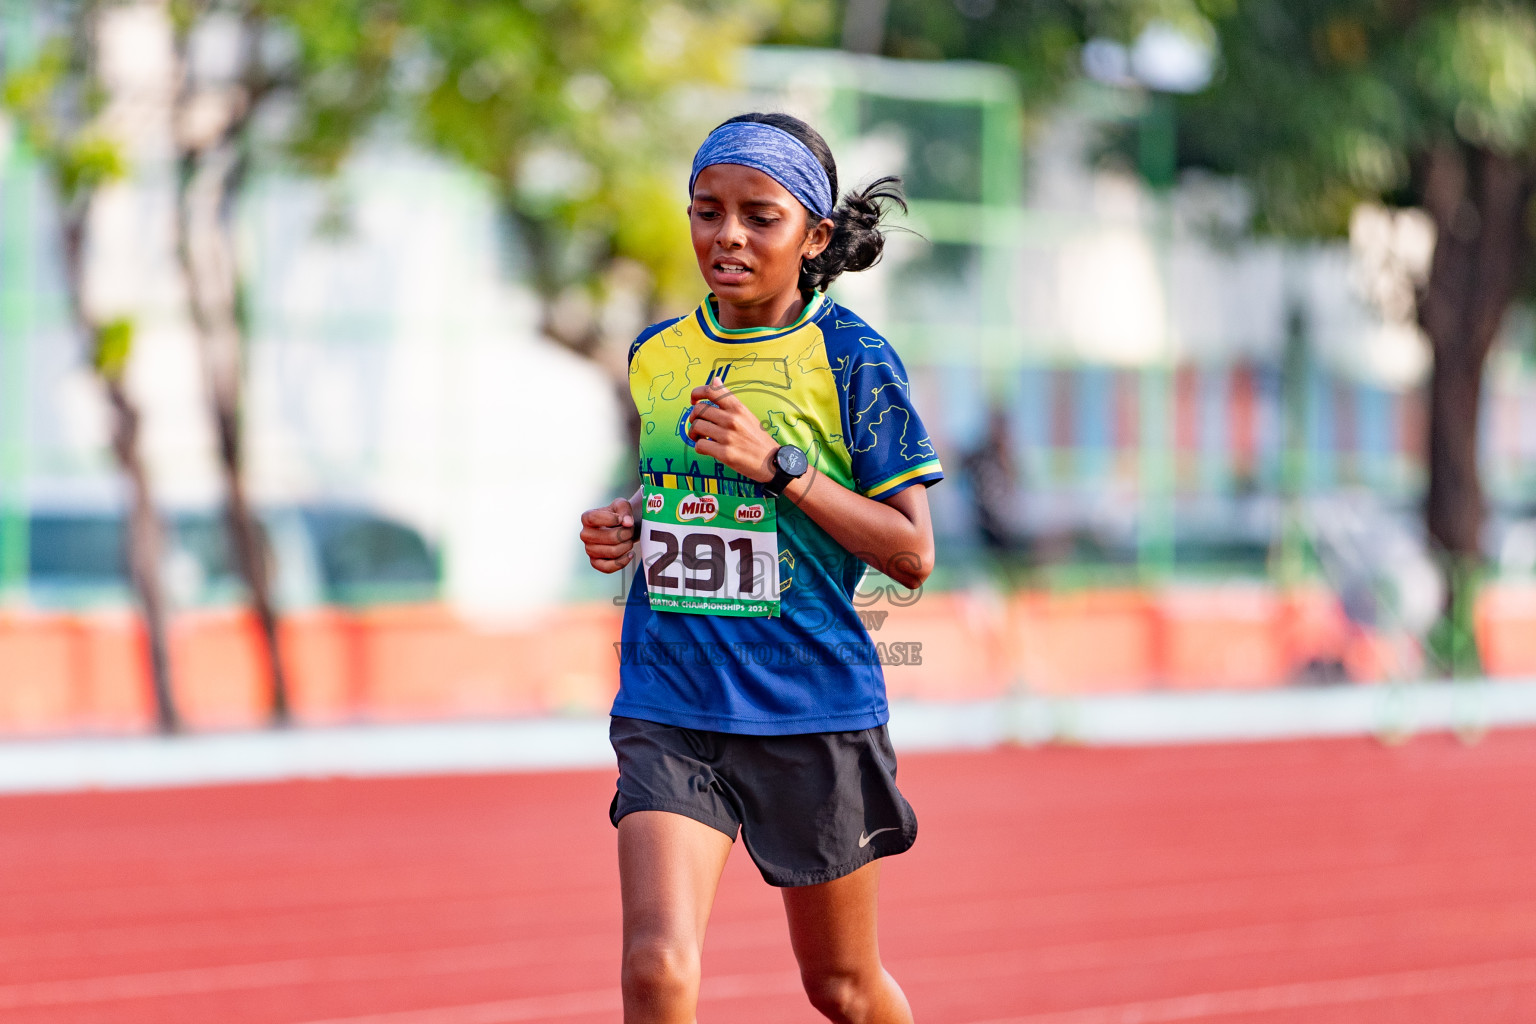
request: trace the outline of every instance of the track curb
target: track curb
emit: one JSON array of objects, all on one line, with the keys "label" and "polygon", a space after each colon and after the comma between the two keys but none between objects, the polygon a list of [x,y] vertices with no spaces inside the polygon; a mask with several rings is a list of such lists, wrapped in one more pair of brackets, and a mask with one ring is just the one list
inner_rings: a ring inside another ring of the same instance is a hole
[{"label": "track curb", "polygon": [[[1452,732],[1470,743],[1491,729],[1536,725],[1536,680],[1500,681],[1470,680],[1259,691],[1056,696],[1023,692],[999,698],[950,702],[893,701],[890,731],[898,751],[979,749],[1001,745],[1125,746],[1372,736],[1392,744],[1424,732]],[[605,717],[555,717],[477,722],[351,725],[161,737],[102,737],[0,741],[0,793],[131,789],[280,781],[296,779],[614,768]]]}]

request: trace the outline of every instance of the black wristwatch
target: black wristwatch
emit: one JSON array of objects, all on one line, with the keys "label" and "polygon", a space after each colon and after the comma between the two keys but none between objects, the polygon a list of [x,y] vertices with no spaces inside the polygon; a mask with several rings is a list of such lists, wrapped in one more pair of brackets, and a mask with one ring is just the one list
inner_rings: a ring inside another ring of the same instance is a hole
[{"label": "black wristwatch", "polygon": [[769,482],[762,484],[763,494],[775,498],[779,498],[790,482],[803,476],[809,468],[807,456],[803,450],[791,444],[784,444],[779,447],[771,460],[775,468],[775,475]]}]

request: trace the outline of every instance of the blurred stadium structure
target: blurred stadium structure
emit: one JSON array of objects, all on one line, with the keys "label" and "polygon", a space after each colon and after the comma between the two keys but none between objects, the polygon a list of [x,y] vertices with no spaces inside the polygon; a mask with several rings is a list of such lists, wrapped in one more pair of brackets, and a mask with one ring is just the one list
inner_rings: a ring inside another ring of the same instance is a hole
[{"label": "blurred stadium structure", "polygon": [[[837,285],[837,294],[899,345],[950,479],[932,491],[941,565],[923,594],[870,605],[874,639],[922,644],[922,664],[888,667],[892,696],[933,698],[1384,681],[1434,674],[1420,643],[1442,600],[1413,504],[1423,487],[1425,346],[1392,300],[1428,258],[1423,226],[1409,216],[1362,209],[1349,245],[1257,242],[1240,237],[1242,190],[1198,175],[1156,191],[1115,151],[1116,125],[1158,128],[1167,111],[1141,93],[1085,82],[1049,118],[1026,159],[1018,94],[1007,72],[985,65],[910,62],[785,48],[752,51],[740,94],[710,99],[718,109],[771,106],[800,112],[826,131],[848,183],[883,172],[904,175],[913,213],[880,268]],[[252,489],[264,507],[284,611],[284,644],[299,720],[310,722],[605,711],[613,686],[620,581],[590,572],[575,537],[578,513],[632,487],[622,408],[603,369],[539,337],[536,304],[484,183],[384,132],[326,185],[258,166],[240,209],[250,325],[246,413]],[[22,148],[9,147],[0,186],[0,484],[9,541],[0,618],[0,729],[10,732],[141,729],[152,717],[112,526],[123,500],[107,452],[105,419],[64,308],[53,210]],[[112,288],[140,296],[141,335],[130,378],[148,410],[146,456],[175,526],[169,562],[174,684],[193,728],[256,724],[263,709],[256,640],[212,517],[219,493],[201,385],[165,221],[169,170],[147,135],[134,180],[113,195],[101,252]],[[1536,673],[1536,378],[1528,317],[1515,317],[1488,379],[1484,459],[1500,512],[1489,540],[1497,577],[1476,610],[1485,667],[1494,676]],[[609,329],[631,334],[642,314],[618,304]],[[346,229],[319,232],[342,196]]]},{"label": "blurred stadium structure", "polygon": [[[1376,176],[1410,146],[1375,123],[1384,93],[1429,89],[1414,116],[1487,157],[1489,127],[1536,133],[1536,15],[1502,0],[1406,5],[948,0],[525,1],[0,0],[0,773],[0,1004],[9,1020],[205,1020],[325,1024],[612,1019],[620,1005],[608,722],[625,577],[591,571],[577,539],[577,514],[636,486],[622,355],[644,321],[698,301],[658,252],[690,257],[682,238],[686,154],[711,125],[744,108],[789,108],[825,130],[847,183],[900,172],[912,205],[881,266],[838,283],[834,294],[896,341],[949,478],[931,491],[940,565],[915,595],[872,573],[858,603],[886,664],[903,788],[922,816],[923,842],[882,869],[882,953],[924,1020],[955,1024],[1155,1020],[1529,1020],[1536,1016],[1536,836],[1520,812],[1534,752],[1536,717],[1536,318],[1517,305],[1482,376],[1481,468],[1492,505],[1484,583],[1447,600],[1444,565],[1424,526],[1430,350],[1414,319],[1437,243],[1430,213],[1356,203],[1360,194],[1413,206]],[[190,180],[178,128],[174,12],[208,30],[210,92],[180,112],[204,128],[235,107],[233,10],[278,20],[277,51],[314,32],[313,95],[289,82],[262,118],[319,100],[320,179],[257,131],[234,210],[245,471],[270,552],[295,729],[276,729],[263,642],[220,514],[227,483],[174,220]],[[128,174],[93,195],[89,275],[67,275],[58,161],[28,145],[14,87],[44,21],[96,11],[101,76]],[[143,412],[142,452],[164,519],[170,685],[186,736],[163,738],[124,543],[125,486],[99,364],[107,335],[66,285],[88,276],[97,312],[132,318],[125,387]],[[772,892],[737,855],[713,910],[701,1001],[757,1021],[805,1019],[800,979]],[[1211,137],[1289,159],[1283,115],[1295,96],[1305,181],[1345,182],[1348,240],[1308,244],[1253,237],[1251,211],[1267,209],[1246,148],[1217,160]],[[522,191],[592,200],[542,209],[571,236],[540,250]],[[1226,65],[1291,85],[1260,98],[1210,78],[1217,49]],[[1254,185],[1178,167],[1198,126],[1208,161]],[[749,37],[831,45],[844,16],[843,51],[735,45]],[[378,120],[380,80],[400,78],[399,111]],[[436,134],[412,120],[429,106],[453,122]],[[1444,509],[1478,489],[1464,471]],[[735,89],[700,88],[732,65]],[[1469,621],[1480,649],[1455,661]]]}]

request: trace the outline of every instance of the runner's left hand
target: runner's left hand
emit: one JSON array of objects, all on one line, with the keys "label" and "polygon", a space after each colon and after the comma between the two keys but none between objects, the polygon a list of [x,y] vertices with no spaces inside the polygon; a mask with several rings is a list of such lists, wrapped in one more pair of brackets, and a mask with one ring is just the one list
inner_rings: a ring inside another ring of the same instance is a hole
[{"label": "runner's left hand", "polygon": [[765,484],[775,475],[771,460],[779,445],[769,434],[757,416],[724,384],[713,380],[692,390],[690,399],[694,406],[687,423],[688,435],[696,440],[696,451],[719,461],[742,475]]}]

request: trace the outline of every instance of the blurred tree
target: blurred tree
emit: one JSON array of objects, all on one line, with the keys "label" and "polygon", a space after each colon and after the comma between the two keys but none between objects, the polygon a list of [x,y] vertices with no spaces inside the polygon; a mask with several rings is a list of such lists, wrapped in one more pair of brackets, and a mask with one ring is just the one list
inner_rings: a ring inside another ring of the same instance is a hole
[{"label": "blurred tree", "polygon": [[[233,221],[240,189],[256,155],[273,146],[307,174],[332,175],[382,116],[404,119],[429,144],[487,174],[521,246],[544,311],[542,330],[556,341],[590,356],[600,356],[603,300],[615,289],[639,296],[648,314],[663,305],[691,304],[694,270],[677,188],[697,131],[689,131],[697,87],[727,81],[736,47],[779,24],[815,34],[825,30],[827,7],[816,0],[687,0],[650,6],[612,0],[169,0],[176,54],[173,118],[177,173],[176,242],[206,376],[224,481],[229,545],[245,582],[268,654],[270,710],[275,723],[288,721],[289,703],[266,547],[245,487],[241,411],[245,324]],[[90,90],[59,72],[53,59],[14,77],[15,108],[35,111],[39,126],[65,89]],[[54,146],[60,181],[86,180],[73,170],[99,135],[84,121],[74,137]],[[60,0],[62,39],[79,47],[87,37],[100,3]],[[164,662],[163,628],[154,627],[156,659]]]},{"label": "blurred tree", "polygon": [[59,202],[66,288],[72,314],[87,342],[87,355],[104,389],[111,411],[111,447],[129,487],[125,547],[130,575],[146,630],[150,673],[160,730],[174,733],[181,725],[171,686],[165,600],[161,576],[162,524],[154,507],[140,447],[141,411],[125,384],[124,375],[133,350],[134,322],[120,311],[102,309],[90,279],[91,233],[94,211],[102,193],[127,174],[121,109],[114,109],[126,98],[115,95],[102,75],[102,28],[110,3],[84,2],[50,8],[49,34],[30,64],[4,68],[4,104],[19,128],[15,143],[35,153],[51,180]]},{"label": "blurred tree", "polygon": [[266,653],[268,712],[274,725],[290,721],[290,702],[270,581],[269,553],[245,485],[241,417],[244,347],[238,311],[239,279],[232,233],[233,202],[249,165],[248,125],[271,83],[252,51],[260,35],[251,10],[193,0],[177,0],[171,7],[176,63],[172,120],[177,173],[175,215],[176,252],[186,286],[189,312],[202,360],[225,494],[226,538],[234,562],[244,580]]},{"label": "blurred tree", "polygon": [[[426,144],[484,173],[491,182],[543,309],[541,330],[553,340],[603,363],[623,383],[622,346],[604,349],[604,306],[616,295],[637,300],[650,320],[660,308],[689,304],[697,282],[678,188],[700,126],[692,124],[698,87],[727,81],[736,47],[782,21],[820,32],[828,9],[817,0],[683,0],[655,5],[606,0],[177,0],[174,6],[184,70],[180,100],[182,250],[208,364],[229,488],[231,532],[268,640],[275,697],[284,693],[275,628],[255,534],[239,483],[239,276],[231,244],[234,197],[257,148],[272,138],[260,124],[259,109],[273,99],[285,109],[280,147],[301,171],[331,176],[381,117],[404,120]],[[236,53],[221,69],[198,59],[200,36],[206,48]]]},{"label": "blurred tree", "polygon": [[1017,76],[1029,116],[1080,75],[1082,45],[1094,38],[1131,39],[1152,20],[1195,27],[1200,19],[1187,0],[938,0],[837,0],[829,25],[818,32],[815,25],[799,19],[782,19],[774,25],[770,41],[834,45],[903,59],[964,59],[984,61],[1009,67]]},{"label": "blurred tree", "polygon": [[1209,89],[1178,100],[1178,161],[1241,176],[1253,186],[1256,229],[1296,237],[1329,237],[1345,233],[1351,212],[1362,201],[1423,208],[1436,225],[1438,241],[1416,312],[1435,354],[1429,392],[1427,527],[1445,557],[1448,606],[1431,639],[1442,661],[1457,671],[1476,669],[1471,617],[1486,509],[1476,459],[1483,365],[1506,312],[1519,296],[1536,296],[1536,206],[1536,10],[1528,0],[1042,0],[1025,4],[990,0],[842,0],[844,40],[897,57],[981,59],[1011,66],[1035,107],[1079,73],[1083,44],[1097,36],[1128,41],[1155,20],[1216,40],[1219,70]]},{"label": "blurred tree", "polygon": [[[541,305],[541,331],[552,340],[599,363],[609,373],[632,432],[639,429],[625,385],[624,345],[635,326],[696,302],[697,278],[682,205],[688,158],[709,124],[706,88],[729,82],[739,47],[769,33],[788,42],[821,37],[832,23],[827,0],[672,0],[652,5],[612,0],[252,0],[257,11],[278,29],[269,48],[285,55],[287,86],[273,91],[293,101],[284,148],[300,169],[323,176],[334,172],[377,118],[403,122],[428,146],[483,173],[497,197],[514,272],[533,286]],[[331,226],[345,224],[344,209],[335,207]]]},{"label": "blurred tree", "polygon": [[[603,301],[616,290],[639,298],[651,319],[660,307],[692,306],[697,282],[679,182],[686,180],[686,162],[704,129],[700,88],[729,81],[737,50],[784,20],[822,30],[828,22],[825,5],[794,0],[703,0],[650,4],[613,0],[411,0],[400,5],[409,30],[401,48],[398,81],[415,125],[427,142],[488,175],[527,261],[527,272],[543,303],[543,331],[579,353],[600,355]],[[622,377],[622,349],[608,352],[611,368]],[[294,17],[304,17],[305,0],[294,0]]]},{"label": "blurred tree", "polygon": [[176,154],[176,249],[187,287],[189,310],[202,357],[225,492],[226,534],[262,636],[268,672],[268,709],[273,724],[284,725],[291,719],[290,696],[280,642],[278,616],[272,592],[271,555],[246,488],[242,412],[246,327],[235,232],[235,214],[240,190],[258,150],[274,141],[257,130],[258,118],[272,106],[319,92],[334,98],[318,116],[299,123],[288,143],[308,154],[324,151],[314,168],[329,173],[386,104],[393,46],[400,32],[395,5],[344,0],[310,0],[301,6],[257,0],[173,0],[170,6],[176,57],[173,119]]},{"label": "blurred tree", "polygon": [[[305,167],[329,171],[385,106],[398,22],[392,5],[347,0],[314,0],[302,6],[307,19],[285,18],[296,5],[245,0],[173,0],[162,8],[170,14],[176,61],[161,71],[169,77],[176,170],[175,237],[187,288],[189,312],[201,352],[224,484],[228,546],[246,585],[267,653],[269,709],[274,724],[289,721],[290,704],[271,589],[270,556],[245,486],[241,414],[245,332],[233,224],[236,199],[256,149],[271,141],[254,130],[256,118],[270,100],[325,93],[333,97],[317,118],[301,121],[290,140],[295,151],[320,155]],[[157,569],[161,542],[137,445],[139,414],[121,380],[132,344],[132,323],[121,319],[106,322],[88,306],[84,276],[91,203],[99,187],[124,175],[123,138],[110,132],[102,111],[108,98],[98,73],[96,53],[104,14],[136,5],[95,0],[61,0],[44,6],[53,38],[28,67],[7,69],[6,101],[55,178],[61,198],[70,291],[80,323],[95,337],[94,358],[115,413],[114,446],[132,485],[128,558],[149,628],[151,657],[162,728],[178,727],[169,685],[164,602]],[[294,35],[311,44],[317,25],[327,45],[293,45]]]},{"label": "blurred tree", "polygon": [[1222,66],[1210,89],[1183,102],[1181,159],[1241,175],[1252,184],[1258,228],[1293,236],[1327,236],[1345,233],[1352,209],[1362,201],[1420,207],[1433,219],[1437,237],[1428,278],[1418,297],[1418,317],[1434,354],[1429,390],[1427,526],[1446,558],[1450,605],[1431,639],[1439,658],[1456,672],[1476,670],[1477,659],[1470,618],[1486,507],[1478,467],[1478,428],[1484,364],[1507,310],[1518,297],[1536,295],[1533,232],[1536,220],[1536,7],[1512,0],[1286,0],[1196,0],[1216,29]]}]

